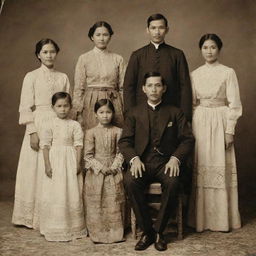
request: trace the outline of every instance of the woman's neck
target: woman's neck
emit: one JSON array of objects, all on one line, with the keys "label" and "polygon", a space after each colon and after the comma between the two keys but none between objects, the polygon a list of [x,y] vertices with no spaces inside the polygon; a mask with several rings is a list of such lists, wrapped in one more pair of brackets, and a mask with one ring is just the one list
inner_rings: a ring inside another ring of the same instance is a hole
[{"label": "woman's neck", "polygon": [[215,66],[219,64],[219,62],[217,58],[216,60],[211,62],[206,62],[208,61],[205,62],[207,66]]},{"label": "woman's neck", "polygon": [[42,68],[50,71],[54,70],[54,65],[50,66],[47,66],[42,63],[41,66]]}]

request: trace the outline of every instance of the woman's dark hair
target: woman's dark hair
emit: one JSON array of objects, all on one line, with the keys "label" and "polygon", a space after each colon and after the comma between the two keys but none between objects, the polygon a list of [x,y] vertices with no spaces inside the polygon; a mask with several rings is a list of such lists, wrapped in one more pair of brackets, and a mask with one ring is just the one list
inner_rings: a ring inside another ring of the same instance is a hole
[{"label": "woman's dark hair", "polygon": [[102,99],[98,100],[95,104],[94,108],[94,112],[97,113],[98,109],[101,107],[106,105],[113,113],[114,115],[115,111],[115,110],[112,102],[108,99]]},{"label": "woman's dark hair", "polygon": [[88,36],[90,39],[91,40],[92,40],[91,38],[93,35],[95,31],[98,27],[105,27],[108,31],[110,35],[110,38],[114,33],[112,29],[111,25],[104,21],[99,21],[97,22],[89,29]]},{"label": "woman's dark hair", "polygon": [[218,36],[215,34],[206,34],[202,36],[199,42],[199,48],[202,49],[202,47],[205,41],[210,40],[214,41],[216,44],[219,50],[221,50],[221,49],[223,45],[222,41],[219,36]]},{"label": "woman's dark hair", "polygon": [[166,85],[164,78],[163,78],[159,72],[158,72],[152,71],[154,72],[147,72],[144,76],[143,85],[147,84],[146,83],[147,78],[152,77],[161,77],[162,84],[165,85]]},{"label": "woman's dark hair", "polygon": [[48,44],[52,44],[55,48],[57,54],[60,50],[60,49],[56,42],[51,39],[47,38],[45,39],[41,39],[41,40],[37,42],[35,52],[36,57],[40,60],[38,61],[42,61],[38,58],[38,55],[42,49],[44,45]]},{"label": "woman's dark hair", "polygon": [[57,100],[62,99],[67,99],[71,107],[72,105],[72,100],[70,94],[65,92],[59,92],[55,93],[52,97],[52,106],[54,106],[56,104]]},{"label": "woman's dark hair", "polygon": [[148,17],[147,22],[147,27],[151,26],[150,25],[150,22],[156,20],[162,20],[160,19],[164,20],[166,28],[167,26],[168,28],[168,22],[164,15],[157,13],[158,14],[154,14]]}]

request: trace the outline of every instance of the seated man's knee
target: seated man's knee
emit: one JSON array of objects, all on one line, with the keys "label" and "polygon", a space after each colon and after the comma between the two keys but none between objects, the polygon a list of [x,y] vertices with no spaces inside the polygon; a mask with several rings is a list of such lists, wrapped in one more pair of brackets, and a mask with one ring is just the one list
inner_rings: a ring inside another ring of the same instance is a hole
[{"label": "seated man's knee", "polygon": [[178,189],[179,183],[179,177],[168,177],[170,176],[166,177],[162,182],[162,189],[174,190]]},{"label": "seated man's knee", "polygon": [[136,181],[134,177],[131,175],[130,170],[127,170],[124,176],[124,185],[126,189],[130,189],[131,187],[131,190],[134,186],[135,184],[136,186]]}]

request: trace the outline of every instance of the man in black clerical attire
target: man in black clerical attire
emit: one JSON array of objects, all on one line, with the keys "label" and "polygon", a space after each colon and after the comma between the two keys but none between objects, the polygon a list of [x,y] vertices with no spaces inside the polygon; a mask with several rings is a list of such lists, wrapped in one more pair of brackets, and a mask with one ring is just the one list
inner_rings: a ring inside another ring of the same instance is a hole
[{"label": "man in black clerical attire", "polygon": [[133,106],[137,105],[146,100],[145,94],[143,94],[142,89],[144,75],[148,72],[153,71],[159,72],[162,76],[166,83],[167,90],[163,98],[163,102],[174,105],[182,109],[188,121],[191,121],[192,111],[192,99],[191,86],[188,67],[186,59],[182,51],[169,45],[164,42],[165,36],[168,32],[168,20],[161,14],[154,14],[149,17],[147,21],[147,32],[150,36],[151,42],[147,45],[133,52],[130,58],[126,72],[124,82],[124,107],[125,113]]},{"label": "man in black clerical attire", "polygon": [[[167,245],[163,236],[163,232],[168,222],[169,217],[176,207],[175,206],[181,170],[186,158],[193,148],[194,140],[191,129],[184,115],[182,110],[174,106],[168,105],[161,100],[167,88],[164,81],[159,73],[155,72],[150,72],[145,75],[142,88],[143,92],[147,96],[147,101],[143,102],[129,110],[126,116],[124,125],[122,135],[119,141],[119,148],[130,168],[126,172],[124,176],[124,184],[132,205],[136,218],[138,224],[143,232],[139,242],[135,245],[135,250],[144,250],[153,243],[155,243],[155,248],[160,251],[167,250]],[[144,192],[147,186],[153,182],[160,182],[162,187],[161,206],[155,223],[152,226],[152,221],[149,215],[149,210]]]}]

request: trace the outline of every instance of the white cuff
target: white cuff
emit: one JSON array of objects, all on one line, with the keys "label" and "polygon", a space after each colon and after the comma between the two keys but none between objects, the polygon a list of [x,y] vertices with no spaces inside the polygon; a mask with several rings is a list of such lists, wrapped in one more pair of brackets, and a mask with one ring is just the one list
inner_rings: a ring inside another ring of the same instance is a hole
[{"label": "white cuff", "polygon": [[171,158],[173,158],[177,160],[179,165],[181,164],[180,160],[176,157],[175,156],[171,156]]},{"label": "white cuff", "polygon": [[135,159],[136,158],[140,157],[138,156],[136,156],[132,158],[129,162],[130,165],[130,167]]}]

